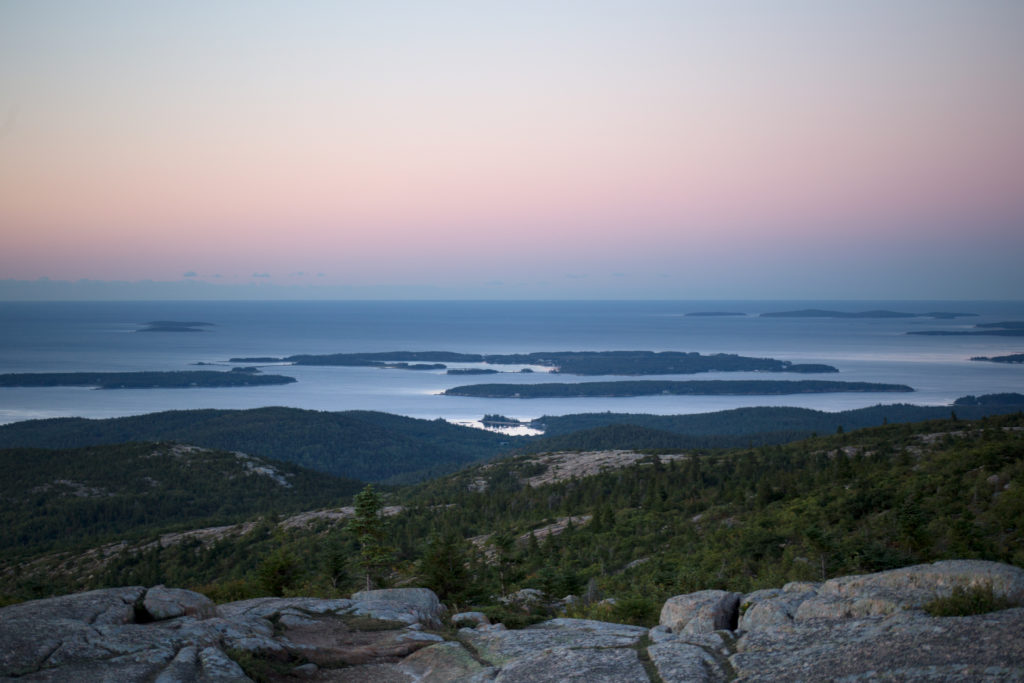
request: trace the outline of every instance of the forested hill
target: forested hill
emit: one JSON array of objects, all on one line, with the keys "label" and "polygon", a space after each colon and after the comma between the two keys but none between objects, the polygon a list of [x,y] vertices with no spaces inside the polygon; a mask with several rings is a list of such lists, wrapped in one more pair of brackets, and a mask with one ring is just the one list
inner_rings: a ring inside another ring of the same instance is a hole
[{"label": "forested hill", "polygon": [[[901,423],[948,418],[954,412],[962,419],[976,419],[987,416],[1019,412],[1022,404],[1007,400],[1000,402],[983,397],[959,399],[955,406],[920,406],[905,404],[890,404],[837,412],[828,412],[796,407],[750,407],[690,415],[660,415],[617,413],[588,413],[558,416],[544,416],[531,422],[531,426],[544,430],[544,436],[522,448],[531,452],[611,448],[726,448],[780,444],[818,435],[832,434],[841,428],[846,431],[892,423]],[[972,404],[961,404],[967,399],[973,399]]]},{"label": "forested hill", "polygon": [[66,450],[18,449],[0,450],[0,467],[4,473],[0,481],[0,557],[6,560],[49,550],[76,547],[175,528],[184,529],[237,522],[263,515],[299,511],[320,506],[345,504],[363,483],[334,477],[292,465],[241,454],[176,444],[133,443]]},{"label": "forested hill", "polygon": [[509,438],[481,430],[457,426],[441,420],[429,421],[370,411],[325,412],[277,407],[244,410],[212,410],[167,411],[137,416],[105,419],[63,418],[26,421],[0,426],[0,448],[23,447],[50,448],[70,448],[137,441],[172,441],[210,448],[237,451],[292,463],[323,472],[364,481],[406,483],[449,472],[471,462],[491,457],[508,448]]}]

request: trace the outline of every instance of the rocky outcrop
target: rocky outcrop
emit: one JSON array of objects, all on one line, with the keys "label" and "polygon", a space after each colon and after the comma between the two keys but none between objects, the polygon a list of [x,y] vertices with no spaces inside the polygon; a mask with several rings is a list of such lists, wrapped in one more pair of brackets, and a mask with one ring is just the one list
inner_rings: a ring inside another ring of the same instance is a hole
[{"label": "rocky outcrop", "polygon": [[382,683],[599,681],[705,681],[866,680],[931,681],[1024,680],[1024,608],[1017,607],[980,615],[937,618],[920,609],[932,599],[950,595],[955,588],[983,587],[1013,603],[1024,602],[1024,569],[988,562],[955,560],[815,583],[797,583],[743,595],[721,591],[701,591],[667,600],[660,625],[651,629],[582,619],[555,619],[520,630],[510,630],[478,613],[454,615],[453,621],[477,626],[440,632],[444,609],[427,588],[357,592],[350,599],[262,598],[215,606],[202,595],[179,589],[130,587],[104,590],[24,603],[0,609],[0,676],[5,680],[97,680],[177,682],[250,680],[249,673],[266,680],[355,681]]}]

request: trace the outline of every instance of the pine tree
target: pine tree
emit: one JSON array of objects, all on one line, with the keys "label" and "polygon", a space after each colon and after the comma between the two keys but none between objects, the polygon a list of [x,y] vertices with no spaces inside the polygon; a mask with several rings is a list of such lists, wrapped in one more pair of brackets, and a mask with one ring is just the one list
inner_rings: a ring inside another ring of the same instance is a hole
[{"label": "pine tree", "polygon": [[373,484],[369,484],[354,498],[355,516],[349,523],[348,528],[356,537],[360,545],[359,565],[365,574],[366,590],[371,590],[375,578],[379,580],[383,572],[392,561],[395,550],[385,542],[389,525],[383,515],[383,499],[380,493],[374,489]]}]

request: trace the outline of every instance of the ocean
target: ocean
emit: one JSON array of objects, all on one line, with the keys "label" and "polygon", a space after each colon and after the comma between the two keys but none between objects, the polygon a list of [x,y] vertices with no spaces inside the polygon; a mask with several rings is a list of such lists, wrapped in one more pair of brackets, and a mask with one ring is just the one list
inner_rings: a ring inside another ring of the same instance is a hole
[{"label": "ocean", "polygon": [[[462,384],[503,382],[594,381],[624,378],[558,375],[548,373],[451,376],[438,372],[350,367],[264,367],[263,371],[294,376],[297,384],[236,388],[98,390],[87,388],[0,388],[0,423],[47,417],[112,417],[174,409],[285,406],[321,410],[377,410],[414,417],[473,423],[489,412],[522,419],[585,412],[685,414],[756,405],[796,406],[835,411],[886,403],[944,405],[963,395],[1024,391],[1024,366],[969,361],[969,357],[1024,353],[1024,337],[906,335],[911,330],[960,330],[982,323],[1024,319],[1024,301],[789,301],[376,301],[0,302],[0,369],[1,373],[228,369],[230,357],[408,350],[445,350],[473,353],[591,350],[664,350],[738,354],[836,366],[840,374],[819,375],[716,373],[656,377],[660,379],[818,379],[899,383],[913,386],[915,393],[864,393],[775,396],[659,396],[622,398],[492,399],[442,396],[442,390]],[[978,314],[963,318],[760,318],[759,313],[809,308],[851,311],[883,309],[914,313],[948,311]],[[146,322],[160,320],[212,322],[203,332],[138,332]],[[739,316],[687,316],[702,311],[743,313]],[[195,363],[211,363],[222,367],[197,367]]]}]

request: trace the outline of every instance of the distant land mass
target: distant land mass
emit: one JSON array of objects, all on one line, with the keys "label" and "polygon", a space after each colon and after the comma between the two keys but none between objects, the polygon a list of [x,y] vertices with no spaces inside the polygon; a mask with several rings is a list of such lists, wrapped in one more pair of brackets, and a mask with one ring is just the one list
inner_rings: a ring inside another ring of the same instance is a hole
[{"label": "distant land mass", "polygon": [[447,375],[477,375],[500,374],[499,370],[487,368],[451,368],[447,370]]},{"label": "distant land mass", "polygon": [[978,324],[969,330],[920,330],[910,331],[905,334],[912,335],[945,336],[1024,336],[1024,321],[1005,321],[1001,322]]},{"label": "distant land mass", "polygon": [[514,438],[440,420],[427,420],[369,411],[328,412],[277,407],[244,410],[205,409],[169,411],[108,419],[58,418],[23,421],[0,426],[0,448],[34,448],[61,449],[125,442],[175,442],[219,450],[235,451],[284,461],[342,477],[393,484],[414,482],[454,470],[477,460],[492,458],[507,449]]},{"label": "distant land mass", "polygon": [[265,375],[238,368],[228,372],[208,371],[113,372],[25,373],[0,374],[0,387],[54,387],[81,386],[105,389],[184,388],[212,388],[286,384],[296,382],[296,378],[279,375]]},{"label": "distant land mass", "polygon": [[393,351],[395,352],[345,353],[319,355],[295,355],[283,357],[230,358],[230,363],[246,363],[288,362],[296,365],[319,366],[340,366],[405,368],[401,362],[414,361],[442,363],[449,362],[473,362],[494,365],[535,365],[552,368],[554,373],[582,375],[627,375],[692,374],[716,371],[744,371],[810,373],[836,373],[839,369],[825,364],[800,364],[769,358],[756,358],[723,353],[704,355],[696,352],[610,351],[578,351],[538,352],[519,354],[470,354],[441,351]]},{"label": "distant land mass", "polygon": [[1017,393],[1001,393],[997,394],[989,394],[978,397],[971,395],[959,398],[954,402],[954,406],[984,406],[988,407],[993,406],[1013,406],[1024,407],[1024,395]]},{"label": "distant land mass", "polygon": [[702,311],[698,312],[691,312],[684,315],[687,317],[713,317],[736,316],[746,316],[746,313],[738,312],[716,311]]},{"label": "distant land mass", "polygon": [[444,391],[442,395],[490,398],[525,398],[606,397],[625,397],[659,395],[781,395],[815,393],[863,392],[913,392],[913,388],[906,385],[862,382],[819,381],[815,380],[795,381],[750,380],[730,381],[721,380],[707,381],[670,381],[641,380],[633,381],[525,384],[483,384],[459,386]]},{"label": "distant land mass", "polygon": [[1016,353],[1007,355],[990,357],[980,356],[973,357],[969,360],[976,361],[983,361],[1010,364],[1019,364],[1024,363],[1024,353]]},{"label": "distant land mass", "polygon": [[144,324],[146,326],[136,331],[139,332],[201,332],[206,331],[200,328],[213,326],[213,323],[205,322],[163,321],[152,321]]},{"label": "distant land mass", "polygon": [[923,314],[910,313],[887,310],[874,310],[855,312],[846,312],[833,310],[815,309],[802,309],[801,310],[761,313],[760,317],[824,318],[882,319],[927,317],[941,319],[952,319],[962,317],[977,317],[976,313],[946,312],[931,312]]}]

